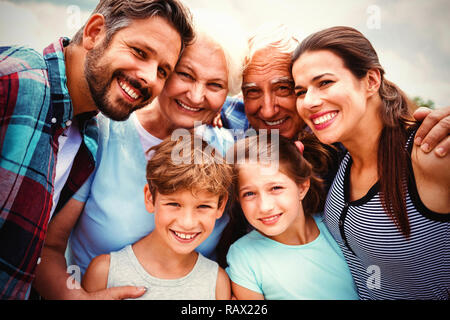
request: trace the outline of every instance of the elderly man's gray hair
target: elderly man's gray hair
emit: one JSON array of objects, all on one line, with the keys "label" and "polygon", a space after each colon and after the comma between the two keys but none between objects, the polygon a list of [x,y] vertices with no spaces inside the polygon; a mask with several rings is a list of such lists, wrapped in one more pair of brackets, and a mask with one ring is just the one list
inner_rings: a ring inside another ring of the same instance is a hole
[{"label": "elderly man's gray hair", "polygon": [[265,49],[271,47],[278,49],[282,53],[292,54],[299,44],[298,40],[289,29],[287,26],[282,24],[266,23],[257,29],[253,35],[249,38],[248,45],[248,52],[245,61],[246,68],[252,60],[255,53],[260,50]]}]

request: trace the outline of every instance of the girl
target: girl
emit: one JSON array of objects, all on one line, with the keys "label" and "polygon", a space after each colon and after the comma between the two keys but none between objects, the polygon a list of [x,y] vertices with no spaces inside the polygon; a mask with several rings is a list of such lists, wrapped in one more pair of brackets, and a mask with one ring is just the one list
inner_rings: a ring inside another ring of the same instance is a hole
[{"label": "girl", "polygon": [[341,142],[348,151],[342,162],[327,199],[325,210],[325,220],[331,232],[343,251],[357,286],[359,295],[362,299],[449,299],[450,283],[449,214],[450,208],[450,186],[449,155],[439,158],[434,153],[426,154],[412,142],[416,125],[410,120],[408,99],[394,84],[384,79],[384,71],[370,42],[357,30],[346,27],[333,27],[314,34],[305,39],[293,55],[293,72],[298,112],[320,141],[327,144]]},{"label": "girl", "polygon": [[[247,221],[255,229],[235,242],[230,248],[227,255],[228,266],[227,271],[232,283],[232,292],[237,299],[358,299],[353,280],[341,251],[325,226],[322,215],[314,213],[320,210],[324,195],[321,181],[313,170],[311,165],[302,155],[293,142],[281,136],[271,136],[267,140],[267,148],[258,148],[267,136],[262,135],[251,137],[238,141],[234,149],[235,155],[244,154],[244,159],[238,159],[235,168],[237,198]],[[325,157],[314,149],[319,145],[310,139],[305,139],[305,156]],[[278,153],[278,160],[268,165],[261,160],[275,154]],[[238,219],[237,212],[233,212],[232,224]],[[259,154],[259,160],[251,159],[254,154]]]}]

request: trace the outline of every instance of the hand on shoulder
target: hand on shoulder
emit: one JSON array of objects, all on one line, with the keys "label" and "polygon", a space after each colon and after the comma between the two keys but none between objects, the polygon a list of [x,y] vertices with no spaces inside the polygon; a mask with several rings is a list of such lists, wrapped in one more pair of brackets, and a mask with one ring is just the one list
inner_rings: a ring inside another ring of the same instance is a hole
[{"label": "hand on shoulder", "polygon": [[414,145],[411,155],[411,159],[418,192],[423,204],[430,210],[440,213],[450,213],[450,153],[443,157],[438,156],[435,152],[425,153],[419,146]]}]

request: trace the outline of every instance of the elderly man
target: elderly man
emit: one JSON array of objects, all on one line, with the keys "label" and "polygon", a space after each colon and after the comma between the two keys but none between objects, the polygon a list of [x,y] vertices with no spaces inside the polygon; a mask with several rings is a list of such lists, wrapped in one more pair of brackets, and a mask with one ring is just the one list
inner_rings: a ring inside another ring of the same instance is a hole
[{"label": "elderly man", "polygon": [[250,126],[255,129],[279,129],[282,135],[291,138],[303,128],[304,124],[296,111],[296,99],[293,93],[294,84],[291,73],[291,55],[299,43],[289,32],[284,25],[263,25],[249,40],[249,45],[243,77],[242,91],[244,103],[237,99],[229,98],[222,110],[222,122],[224,127],[234,129],[248,129]]},{"label": "elderly man", "polygon": [[[285,25],[265,24],[249,39],[249,45],[243,77],[242,91],[243,97],[243,104],[240,99],[229,98],[223,107],[220,120],[218,118],[216,123],[230,129],[247,129],[251,127],[257,130],[262,129],[278,129],[281,135],[293,139],[304,127],[304,123],[296,111],[296,99],[293,89],[293,81],[291,73],[291,55],[299,43]],[[432,111],[425,108],[419,108],[414,114],[416,119],[423,122],[416,135],[415,143],[420,144],[426,153],[434,149],[437,155],[441,157],[445,156],[450,148],[449,126],[450,122],[450,106]]]},{"label": "elderly man", "polygon": [[[97,146],[97,128],[94,116],[99,111],[114,120],[125,120],[133,111],[146,105],[159,94],[167,78],[174,68],[183,47],[191,41],[193,37],[190,15],[185,7],[176,0],[121,1],[113,0],[101,0],[88,22],[75,36],[73,40],[63,38],[46,48],[42,56],[33,50],[20,47],[0,47],[0,153],[0,265],[0,299],[24,299],[28,298],[49,222],[53,214],[56,219],[58,211],[86,180],[94,169]],[[132,296],[137,294],[134,289],[128,292],[119,292],[115,294]],[[108,297],[115,296],[112,291]]]}]

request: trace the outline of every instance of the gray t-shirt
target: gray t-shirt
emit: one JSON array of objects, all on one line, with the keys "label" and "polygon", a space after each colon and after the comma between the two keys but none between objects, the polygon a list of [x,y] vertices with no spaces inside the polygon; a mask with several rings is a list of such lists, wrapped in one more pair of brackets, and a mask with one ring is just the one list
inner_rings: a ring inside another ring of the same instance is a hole
[{"label": "gray t-shirt", "polygon": [[110,253],[110,265],[108,277],[107,287],[128,286],[143,286],[147,288],[147,292],[137,299],[144,300],[215,300],[215,294],[218,269],[218,264],[215,262],[206,258],[199,253],[197,261],[194,267],[189,274],[181,278],[175,279],[160,279],[151,275],[142,267],[134,253],[131,244],[119,251]]}]

